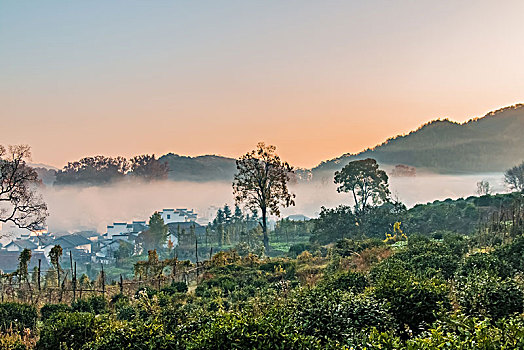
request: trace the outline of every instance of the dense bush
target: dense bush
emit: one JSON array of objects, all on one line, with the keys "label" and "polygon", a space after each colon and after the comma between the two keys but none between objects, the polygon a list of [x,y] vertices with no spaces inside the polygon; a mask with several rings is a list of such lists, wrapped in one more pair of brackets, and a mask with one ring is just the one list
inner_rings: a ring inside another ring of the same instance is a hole
[{"label": "dense bush", "polygon": [[447,245],[439,242],[430,241],[429,239],[415,236],[411,238],[406,249],[396,254],[392,259],[398,259],[404,261],[409,269],[419,276],[425,276],[432,277],[440,275],[447,280],[452,277],[457,269],[461,259],[461,255],[454,254]]},{"label": "dense bush", "polygon": [[249,349],[298,349],[302,350],[309,349],[330,349],[329,345],[321,345],[319,341],[313,337],[301,334],[299,332],[290,330],[288,325],[276,319],[269,317],[253,317],[249,315],[234,313],[227,313],[219,316],[211,323],[194,336],[186,338],[186,348],[194,350]]},{"label": "dense bush", "polygon": [[419,337],[407,341],[404,348],[429,350],[438,349],[445,349],[452,350],[456,349],[471,350],[483,349],[487,350],[496,349],[524,349],[524,320],[520,317],[503,319],[494,323],[488,319],[479,319],[460,315],[456,315],[451,318],[437,322],[434,328],[430,329]]},{"label": "dense bush", "polygon": [[483,253],[476,253],[470,255],[464,259],[457,272],[457,276],[465,276],[476,275],[482,272],[486,272],[492,275],[498,276],[502,278],[507,278],[512,275],[513,272],[510,266],[503,261],[500,260],[495,254]]},{"label": "dense bush", "polygon": [[497,247],[493,253],[495,256],[507,266],[512,269],[513,274],[520,272],[524,272],[524,236],[519,236],[509,243],[501,246]]},{"label": "dense bush", "polygon": [[320,245],[313,243],[298,243],[290,246],[288,253],[289,257],[295,258],[305,251],[314,252],[320,249]]},{"label": "dense bush", "polygon": [[92,340],[95,335],[95,317],[92,313],[86,312],[72,312],[70,313],[60,313],[56,314],[45,322],[40,334],[40,338],[37,344],[37,349],[44,350],[71,349],[81,349],[84,344]]},{"label": "dense bush", "polygon": [[0,331],[4,331],[10,329],[21,331],[25,329],[33,329],[35,328],[38,315],[36,308],[30,305],[20,303],[8,302],[6,303],[0,303]]},{"label": "dense bush", "polygon": [[315,288],[299,294],[294,302],[295,306],[292,312],[292,320],[301,333],[326,340],[336,340],[342,342],[353,337],[364,329],[374,327],[382,329],[394,328],[395,323],[386,305],[370,296],[349,293],[339,290],[332,290],[321,288]]},{"label": "dense bush", "polygon": [[363,292],[365,288],[369,285],[367,279],[362,273],[349,271],[347,272],[339,272],[325,279],[320,285],[322,287],[328,290],[335,291],[335,290],[350,291],[357,294]]},{"label": "dense bush", "polygon": [[99,314],[107,312],[108,306],[106,299],[102,296],[92,296],[86,299],[78,299],[72,303],[71,307],[73,311],[78,312],[90,312],[95,314]]},{"label": "dense bush", "polygon": [[162,324],[158,323],[132,322],[118,321],[105,317],[97,321],[94,335],[89,342],[84,345],[83,349],[96,350],[115,350],[126,349],[137,350],[156,349],[160,350],[183,349],[177,345],[177,340],[174,335],[164,331]]},{"label": "dense bush", "polygon": [[41,319],[43,321],[45,321],[52,317],[55,314],[61,312],[68,312],[72,310],[70,306],[66,304],[46,304],[40,309]]},{"label": "dense bush", "polygon": [[343,239],[336,242],[335,245],[334,250],[336,254],[343,257],[347,257],[371,248],[385,246],[385,243],[381,240],[376,238],[372,239],[359,240],[347,239]]},{"label": "dense bush", "polygon": [[524,294],[512,279],[502,279],[484,272],[479,274],[473,274],[465,278],[460,279],[456,286],[457,292],[457,299],[464,313],[479,316],[486,316],[496,320],[516,313],[522,313],[524,310]]},{"label": "dense bush", "polygon": [[406,263],[393,259],[389,259],[376,266],[372,272],[374,283],[373,294],[377,299],[386,301],[389,307],[391,312],[401,325],[406,325],[415,334],[419,333],[436,320],[438,312],[450,309],[449,290],[446,283],[436,278],[421,278],[414,275],[406,268]]}]

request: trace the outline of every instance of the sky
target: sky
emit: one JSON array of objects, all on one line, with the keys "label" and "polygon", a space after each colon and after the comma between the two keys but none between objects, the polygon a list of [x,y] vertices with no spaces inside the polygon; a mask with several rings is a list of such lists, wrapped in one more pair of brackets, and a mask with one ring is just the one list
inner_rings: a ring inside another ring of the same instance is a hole
[{"label": "sky", "polygon": [[501,107],[524,101],[524,27],[522,23],[523,1],[219,1],[49,1],[0,0],[0,144],[28,144],[32,147],[33,161],[61,167],[69,161],[96,154],[130,156],[147,153],[164,154],[170,152],[186,155],[216,154],[237,157],[255,147],[258,141],[274,144],[282,158],[299,167],[313,167],[321,161],[376,145],[389,137],[407,132],[432,119],[441,118],[464,121]]}]

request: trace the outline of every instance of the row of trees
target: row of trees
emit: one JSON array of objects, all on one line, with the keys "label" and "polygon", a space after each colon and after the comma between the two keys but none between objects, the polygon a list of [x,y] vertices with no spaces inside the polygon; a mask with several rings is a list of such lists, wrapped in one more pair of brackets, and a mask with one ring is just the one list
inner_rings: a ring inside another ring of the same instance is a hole
[{"label": "row of trees", "polygon": [[153,155],[146,155],[133,156],[130,160],[123,157],[117,157],[115,158],[103,156],[86,157],[74,162],[70,162],[61,170],[56,173],[55,185],[72,185],[76,184],[93,185],[97,185],[106,184],[120,180],[127,176],[134,177],[147,181],[160,180],[167,179],[169,168],[165,162],[161,162]]}]

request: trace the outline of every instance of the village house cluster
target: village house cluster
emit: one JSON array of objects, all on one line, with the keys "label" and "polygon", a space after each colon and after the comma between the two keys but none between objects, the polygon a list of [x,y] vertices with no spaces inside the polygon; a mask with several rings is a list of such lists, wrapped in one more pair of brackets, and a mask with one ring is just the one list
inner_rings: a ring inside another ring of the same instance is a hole
[{"label": "village house cluster", "polygon": [[[0,235],[3,239],[4,244],[0,244],[0,272],[9,273],[17,270],[19,253],[26,249],[30,249],[33,254],[28,269],[32,269],[40,263],[43,270],[50,268],[49,253],[54,246],[59,245],[63,248],[63,256],[71,256],[78,264],[94,263],[109,264],[115,261],[114,253],[119,249],[121,242],[129,242],[135,247],[135,251],[139,250],[137,239],[140,233],[148,229],[147,221],[120,222],[115,222],[106,226],[106,232],[100,233],[95,231],[61,232],[54,232],[44,227],[31,231],[13,226],[3,226]],[[175,247],[178,243],[177,231],[181,229],[187,229],[192,225],[197,231],[201,231],[205,228],[197,223],[197,213],[191,209],[181,208],[179,209],[164,209],[158,212],[169,229],[169,239]]]}]

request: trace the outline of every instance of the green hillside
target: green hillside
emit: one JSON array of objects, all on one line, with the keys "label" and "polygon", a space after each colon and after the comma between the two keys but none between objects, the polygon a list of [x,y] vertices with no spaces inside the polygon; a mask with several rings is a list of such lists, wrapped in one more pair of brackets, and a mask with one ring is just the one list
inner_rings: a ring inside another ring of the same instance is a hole
[{"label": "green hillside", "polygon": [[198,182],[209,181],[232,181],[236,166],[235,159],[213,155],[208,155],[193,157],[176,155],[178,154],[169,153],[159,158],[160,162],[167,162],[169,169],[169,178],[173,180],[182,181],[194,181]]},{"label": "green hillside", "polygon": [[462,124],[444,120],[436,120],[428,123],[406,135],[394,137],[375,147],[356,154],[346,154],[342,156],[322,163],[313,169],[313,173],[317,175],[323,172],[332,172],[341,168],[350,161],[366,158],[373,158],[383,164],[404,164],[441,173],[457,173],[500,172],[520,162],[524,159],[524,114],[524,104],[519,104],[488,113],[485,117],[472,119]]}]

